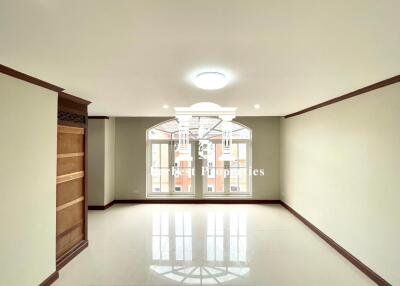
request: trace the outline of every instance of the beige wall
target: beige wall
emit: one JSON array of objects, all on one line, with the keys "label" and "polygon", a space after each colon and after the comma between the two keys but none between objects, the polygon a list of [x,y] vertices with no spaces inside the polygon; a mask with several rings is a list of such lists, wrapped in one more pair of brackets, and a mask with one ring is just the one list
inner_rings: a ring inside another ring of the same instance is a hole
[{"label": "beige wall", "polygon": [[88,202],[89,206],[103,206],[114,200],[115,194],[114,158],[115,150],[115,121],[114,117],[109,119],[89,119],[88,126],[88,167],[89,171],[88,182]]},{"label": "beige wall", "polygon": [[116,199],[146,199],[146,130],[152,126],[168,119],[169,118],[145,117],[140,117],[120,118],[116,117],[115,134],[115,195]]},{"label": "beige wall", "polygon": [[55,271],[56,231],[55,227],[56,205],[56,171],[57,109],[57,94],[51,91],[5,75],[0,74],[0,128],[1,132],[0,149],[0,188],[1,192],[0,223],[1,227],[0,244],[0,285],[16,286],[25,285],[38,285]]},{"label": "beige wall", "polygon": [[[132,117],[130,118],[116,118],[116,126],[115,159],[116,199],[146,199],[146,130],[151,127],[169,118]],[[253,199],[279,199],[279,158],[280,122],[278,117],[242,117],[234,120],[247,126],[253,130],[253,168],[265,169],[265,176],[253,177]]]},{"label": "beige wall", "polygon": [[388,86],[296,117],[282,120],[282,199],[312,223],[375,271],[395,285],[400,285],[400,146],[400,84]]},{"label": "beige wall", "polygon": [[115,199],[115,118],[111,118],[105,121],[105,161],[104,163],[105,167],[105,178],[104,201],[104,205],[108,204]]},{"label": "beige wall", "polygon": [[104,164],[105,160],[105,120],[97,119],[89,119],[88,122],[88,206],[104,206],[105,170]]}]

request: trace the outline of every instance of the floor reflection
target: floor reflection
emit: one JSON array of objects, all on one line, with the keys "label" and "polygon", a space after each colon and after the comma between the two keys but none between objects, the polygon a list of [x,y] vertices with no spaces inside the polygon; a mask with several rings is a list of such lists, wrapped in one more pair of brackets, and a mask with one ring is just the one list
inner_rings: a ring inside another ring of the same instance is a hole
[{"label": "floor reflection", "polygon": [[[247,264],[247,218],[245,213],[233,212],[228,214],[216,212],[209,212],[206,221],[193,221],[191,211],[179,211],[171,212],[165,211],[153,214],[152,237],[152,263],[150,269],[161,276],[180,284],[190,284],[209,285],[222,283],[245,277],[249,273],[250,269]],[[197,232],[199,235],[206,235],[206,239],[202,237],[195,237]],[[201,231],[204,226],[206,231]],[[193,230],[198,230],[195,234]]]}]

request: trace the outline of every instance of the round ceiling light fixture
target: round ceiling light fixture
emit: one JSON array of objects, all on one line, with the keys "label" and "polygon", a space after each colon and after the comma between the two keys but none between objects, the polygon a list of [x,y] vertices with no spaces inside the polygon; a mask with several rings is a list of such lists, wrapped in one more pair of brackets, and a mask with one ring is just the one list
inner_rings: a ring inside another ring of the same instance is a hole
[{"label": "round ceiling light fixture", "polygon": [[203,72],[199,74],[194,78],[194,82],[195,86],[201,89],[210,90],[215,90],[220,89],[226,86],[228,82],[228,81],[225,75],[219,72]]}]

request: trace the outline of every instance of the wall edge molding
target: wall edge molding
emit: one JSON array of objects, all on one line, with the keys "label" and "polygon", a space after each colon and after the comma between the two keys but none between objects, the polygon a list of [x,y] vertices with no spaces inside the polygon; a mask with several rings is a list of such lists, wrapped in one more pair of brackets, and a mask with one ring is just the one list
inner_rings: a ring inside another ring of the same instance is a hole
[{"label": "wall edge molding", "polygon": [[318,104],[312,106],[301,110],[284,116],[285,119],[306,113],[338,102],[357,96],[362,95],[366,93],[380,88],[400,82],[400,75],[396,75],[396,76],[386,79],[376,83],[370,85],[356,90],[338,97],[334,98]]},{"label": "wall edge molding", "polygon": [[59,273],[57,269],[55,272],[54,272],[47,278],[41,283],[40,282],[39,286],[50,286],[52,284],[59,278]]},{"label": "wall edge molding", "polygon": [[352,264],[357,268],[378,285],[385,286],[392,286],[387,281],[358,259],[354,256],[348,251],[319,229],[287,204],[281,200],[281,205],[289,211],[293,215],[317,235],[327,243],[341,255]]},{"label": "wall edge molding", "polygon": [[22,80],[41,87],[57,92],[61,92],[65,89],[44,81],[37,78],[18,71],[4,65],[0,64],[0,72],[9,76]]}]

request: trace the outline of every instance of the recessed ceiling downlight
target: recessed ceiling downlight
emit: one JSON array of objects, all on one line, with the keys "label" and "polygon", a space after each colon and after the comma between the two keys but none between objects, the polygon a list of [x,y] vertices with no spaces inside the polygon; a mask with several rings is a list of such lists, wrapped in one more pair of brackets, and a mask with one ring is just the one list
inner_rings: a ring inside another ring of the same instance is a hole
[{"label": "recessed ceiling downlight", "polygon": [[220,89],[226,86],[228,81],[225,75],[221,73],[217,72],[204,72],[197,75],[194,80],[194,83],[196,87],[207,90],[213,90]]}]

